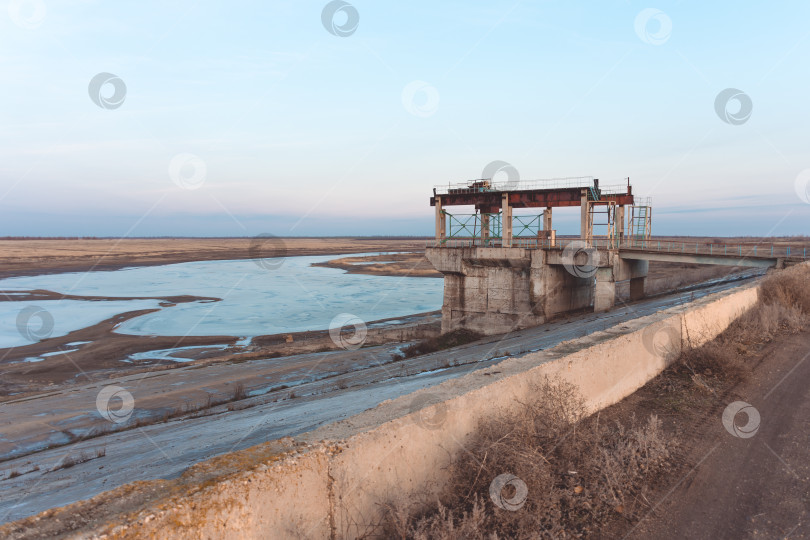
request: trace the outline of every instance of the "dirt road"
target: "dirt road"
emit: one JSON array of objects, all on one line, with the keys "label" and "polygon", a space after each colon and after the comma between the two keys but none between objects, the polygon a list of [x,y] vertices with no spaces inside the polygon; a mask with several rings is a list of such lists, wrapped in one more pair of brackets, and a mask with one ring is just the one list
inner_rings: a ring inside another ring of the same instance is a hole
[{"label": "dirt road", "polygon": [[[687,443],[692,445],[686,460],[692,465],[671,491],[659,494],[657,499],[650,499],[656,509],[632,531],[630,538],[750,539],[783,538],[797,539],[810,538],[810,384],[810,331],[780,339],[766,347],[751,377],[736,387],[726,399],[729,404],[738,400],[753,405],[760,417],[757,429],[727,430],[722,421],[723,409],[707,411],[704,421],[692,428]],[[744,428],[748,420],[745,413],[739,413],[736,425]]]}]

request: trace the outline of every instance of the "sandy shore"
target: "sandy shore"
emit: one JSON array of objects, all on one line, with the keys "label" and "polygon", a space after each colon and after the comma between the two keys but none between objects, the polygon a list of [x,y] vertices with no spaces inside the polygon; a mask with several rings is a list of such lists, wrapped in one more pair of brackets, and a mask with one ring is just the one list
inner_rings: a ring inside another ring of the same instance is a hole
[{"label": "sandy shore", "polygon": [[354,257],[344,257],[331,260],[321,263],[313,263],[312,266],[322,267],[337,268],[353,274],[423,277],[443,277],[424,256],[423,252],[415,252],[413,253],[401,253]]},{"label": "sandy shore", "polygon": [[[101,380],[127,374],[148,373],[187,366],[236,361],[240,362],[308,353],[315,353],[339,349],[330,336],[328,329],[255,336],[248,345],[239,345],[237,336],[153,336],[118,334],[114,330],[120,323],[156,310],[139,310],[119,314],[92,326],[25,346],[0,349],[0,403],[9,399],[19,399],[22,395]],[[409,339],[418,339],[439,333],[439,312],[433,312],[368,322],[365,346]],[[169,359],[152,358],[133,361],[130,356],[138,353],[183,347],[188,349],[180,351],[175,355],[189,360],[180,362]],[[27,362],[23,359],[48,354],[37,362]],[[84,343],[77,346],[69,346],[70,343]],[[49,354],[57,351],[66,351],[62,354]]]}]

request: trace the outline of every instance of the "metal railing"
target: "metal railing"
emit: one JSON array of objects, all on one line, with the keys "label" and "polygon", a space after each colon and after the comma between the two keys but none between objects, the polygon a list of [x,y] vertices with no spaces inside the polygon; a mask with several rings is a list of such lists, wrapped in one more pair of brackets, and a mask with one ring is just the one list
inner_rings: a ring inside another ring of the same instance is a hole
[{"label": "metal railing", "polygon": [[591,175],[584,177],[572,177],[523,181],[515,181],[493,182],[489,179],[472,180],[467,182],[434,186],[437,195],[451,194],[467,194],[491,192],[574,188],[585,188],[594,187],[594,179]]},{"label": "metal railing", "polygon": [[[558,238],[553,246],[547,238],[520,238],[514,237],[512,241],[512,247],[532,249],[557,249],[562,250],[573,243],[578,247],[582,246],[602,250],[615,249],[676,254],[706,255],[711,256],[726,257],[770,259],[783,258],[808,260],[808,246],[765,244],[727,244],[645,239],[624,238],[621,242],[616,241],[613,249],[609,239],[603,238],[594,239],[588,242],[575,238]],[[503,247],[502,238],[491,238],[484,240],[477,238],[454,238],[441,241],[431,240],[427,242],[426,247],[445,247],[452,248],[475,247]]]},{"label": "metal railing", "polygon": [[667,240],[645,239],[637,239],[629,238],[622,241],[619,249],[666,253],[734,257],[757,258],[777,258],[808,259],[808,246],[796,245],[758,244],[756,243],[740,244],[711,243]]},{"label": "metal railing", "polygon": [[[628,188],[627,184],[613,184],[609,185],[600,185],[599,190],[602,195],[620,195],[627,194]],[[633,198],[637,200],[639,198]]]},{"label": "metal railing", "polygon": [[634,206],[652,206],[652,197],[642,197],[634,196]]}]

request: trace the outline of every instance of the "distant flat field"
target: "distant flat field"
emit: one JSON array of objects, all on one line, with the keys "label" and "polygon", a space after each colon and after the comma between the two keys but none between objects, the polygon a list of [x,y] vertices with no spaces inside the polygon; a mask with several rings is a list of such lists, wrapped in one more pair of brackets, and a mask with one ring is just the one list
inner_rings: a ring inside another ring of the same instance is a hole
[{"label": "distant flat field", "polygon": [[[408,251],[423,252],[428,238],[345,237],[341,238],[278,238],[266,239],[244,238],[181,238],[69,239],[0,239],[0,278],[48,273],[116,269],[129,266],[144,266],[195,261],[258,258],[282,256],[363,253],[391,251]],[[757,238],[751,237],[732,238],[712,237],[653,237],[663,241],[712,243],[717,244],[778,245],[809,246],[810,240],[806,237]],[[431,275],[431,269],[422,264],[418,269],[408,265],[407,275]],[[403,273],[392,267],[381,273],[370,268],[360,273],[399,275]]]},{"label": "distant flat field", "polygon": [[226,238],[219,239],[203,238],[177,238],[155,239],[127,238],[123,239],[16,239],[0,240],[0,278],[47,273],[114,269],[130,266],[143,266],[207,260],[262,258],[286,256],[357,253],[381,251],[424,251],[426,239],[362,238]]}]

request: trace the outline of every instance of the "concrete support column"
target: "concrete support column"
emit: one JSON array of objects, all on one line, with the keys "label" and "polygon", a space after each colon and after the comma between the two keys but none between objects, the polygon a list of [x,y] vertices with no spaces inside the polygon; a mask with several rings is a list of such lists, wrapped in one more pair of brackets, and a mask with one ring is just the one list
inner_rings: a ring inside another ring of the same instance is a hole
[{"label": "concrete support column", "polygon": [[490,216],[489,214],[482,211],[481,214],[481,234],[482,244],[486,245],[489,238]]},{"label": "concrete support column", "polygon": [[642,300],[645,296],[645,289],[646,277],[640,277],[638,278],[631,278],[629,287],[630,301]]},{"label": "concrete support column", "polygon": [[605,267],[603,268],[598,268],[595,276],[596,278],[594,294],[594,312],[603,312],[608,311],[614,306],[615,302],[616,290],[613,271],[613,267]]},{"label": "concrete support column", "polygon": [[581,232],[581,241],[588,243],[592,235],[590,230],[589,224],[587,190],[583,189],[581,195],[581,224],[580,228]]},{"label": "concrete support column", "polygon": [[512,243],[512,209],[509,203],[509,193],[502,193],[502,243],[503,247],[511,247]]},{"label": "concrete support column", "polygon": [[441,197],[437,196],[435,198],[435,238],[437,242],[443,241],[446,236],[446,217],[442,209]]},{"label": "concrete support column", "polygon": [[616,214],[614,220],[614,224],[616,228],[616,236],[618,241],[618,245],[620,248],[624,240],[625,224],[625,209],[624,205],[616,206]]},{"label": "concrete support column", "polygon": [[633,301],[643,299],[645,296],[645,287],[649,266],[649,261],[637,260],[631,266],[631,275],[629,288],[630,300]]},{"label": "concrete support column", "polygon": [[464,305],[464,275],[448,273],[444,275],[444,293],[442,310],[441,333],[447,333],[464,327],[465,321],[464,312],[457,307]]},{"label": "concrete support column", "polygon": [[631,301],[639,300],[645,297],[645,287],[649,266],[649,261],[643,260],[625,260],[620,258],[616,258],[613,267],[614,279],[620,281],[629,280],[629,293]]},{"label": "concrete support column", "polygon": [[543,224],[544,238],[548,240],[549,246],[553,247],[556,243],[555,235],[553,230],[552,217],[552,207],[547,207],[543,214]]},{"label": "concrete support column", "polygon": [[[543,299],[537,297],[533,281],[533,275],[551,267],[544,264],[545,251],[510,248],[453,248],[442,247],[426,249],[425,255],[435,268],[444,274],[444,300],[442,310],[442,332],[446,333],[459,328],[464,328],[490,335],[541,324],[545,321]],[[557,293],[566,288],[559,281],[551,287]],[[567,274],[562,266],[558,266],[559,273]],[[592,290],[592,284],[590,279],[588,290]]]}]

